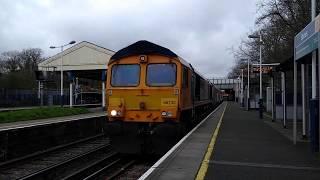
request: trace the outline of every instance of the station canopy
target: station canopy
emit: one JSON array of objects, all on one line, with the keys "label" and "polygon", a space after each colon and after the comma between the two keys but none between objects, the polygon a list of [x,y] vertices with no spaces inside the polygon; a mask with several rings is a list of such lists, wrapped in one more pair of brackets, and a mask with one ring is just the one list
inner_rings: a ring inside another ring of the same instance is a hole
[{"label": "station canopy", "polygon": [[72,72],[75,76],[80,77],[99,80],[101,79],[101,73],[107,69],[107,65],[111,57],[115,52],[106,48],[97,45],[86,41],[83,41],[49,58],[38,64],[38,70],[44,72],[61,72],[61,61],[63,55],[63,71]]}]

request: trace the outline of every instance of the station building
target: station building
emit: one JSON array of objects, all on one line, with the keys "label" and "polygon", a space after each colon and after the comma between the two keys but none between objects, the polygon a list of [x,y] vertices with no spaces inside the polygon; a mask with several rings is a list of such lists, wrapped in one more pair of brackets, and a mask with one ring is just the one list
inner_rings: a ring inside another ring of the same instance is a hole
[{"label": "station building", "polygon": [[71,106],[105,106],[105,84],[104,82],[106,78],[107,65],[110,58],[115,52],[111,50],[86,41],[83,41],[49,58],[38,64],[37,80],[39,85],[38,88],[38,98],[41,99],[41,104],[50,105],[59,104],[60,98],[60,80],[61,66],[63,73],[63,89],[64,93],[63,104]]}]

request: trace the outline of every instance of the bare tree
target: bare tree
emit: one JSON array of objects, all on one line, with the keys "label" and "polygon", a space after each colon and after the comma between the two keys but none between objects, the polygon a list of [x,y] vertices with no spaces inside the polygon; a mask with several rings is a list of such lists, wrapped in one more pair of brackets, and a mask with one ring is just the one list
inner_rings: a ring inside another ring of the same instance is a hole
[{"label": "bare tree", "polygon": [[6,72],[4,71],[6,70],[4,66],[5,64],[5,62],[1,60],[1,57],[0,60],[0,75]]},{"label": "bare tree", "polygon": [[[303,29],[311,20],[310,7],[311,0],[262,0],[258,6],[258,10],[259,16],[256,21],[257,30],[250,33],[251,34],[257,34],[261,33],[263,38],[262,60],[266,63],[273,62],[282,62],[293,56],[293,47],[295,35]],[[256,61],[260,58],[258,56],[259,50],[259,39],[244,39],[237,48],[233,49],[232,52],[236,61],[234,68],[230,71],[229,76],[233,76],[240,67],[242,63],[243,59],[249,59],[252,61]],[[320,9],[320,3],[317,1],[317,13]]]},{"label": "bare tree", "polygon": [[1,53],[0,58],[0,88],[10,88],[15,89],[17,88],[28,89],[36,87],[36,84],[34,71],[37,70],[37,64],[43,60],[42,54],[42,50],[38,48],[31,48],[29,49],[25,49],[21,51],[10,51]]},{"label": "bare tree", "polygon": [[21,60],[22,58],[23,66],[24,66],[23,69],[28,71],[32,71],[37,70],[37,64],[42,61],[43,61],[42,54],[42,50],[38,48],[31,48],[29,49],[24,49],[20,54]]},{"label": "bare tree", "polygon": [[17,71],[23,67],[21,62],[20,53],[17,51],[7,51],[9,52],[4,52],[2,53],[0,58],[2,62],[3,66],[4,72],[13,72]]},{"label": "bare tree", "polygon": [[25,49],[20,52],[18,51],[11,51],[3,52],[0,57],[0,61],[1,65],[0,72],[5,73],[19,71],[32,71],[37,70],[37,64],[43,60],[42,54],[42,50],[38,48],[31,48],[29,49]]}]

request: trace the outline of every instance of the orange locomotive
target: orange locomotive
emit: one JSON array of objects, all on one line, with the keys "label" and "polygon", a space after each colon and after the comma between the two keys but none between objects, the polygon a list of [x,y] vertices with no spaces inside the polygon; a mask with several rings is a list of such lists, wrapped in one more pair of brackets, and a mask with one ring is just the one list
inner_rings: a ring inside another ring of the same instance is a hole
[{"label": "orange locomotive", "polygon": [[147,41],[139,41],[115,53],[111,58],[108,65],[107,84],[106,92],[107,96],[107,111],[109,119],[107,125],[107,133],[111,135],[111,140],[113,144],[120,152],[131,153],[135,153],[143,151],[159,153],[163,153],[173,145],[179,137],[196,124],[198,120],[211,110],[222,100],[220,92],[209,82],[195,71],[192,66],[169,49],[160,46]]}]

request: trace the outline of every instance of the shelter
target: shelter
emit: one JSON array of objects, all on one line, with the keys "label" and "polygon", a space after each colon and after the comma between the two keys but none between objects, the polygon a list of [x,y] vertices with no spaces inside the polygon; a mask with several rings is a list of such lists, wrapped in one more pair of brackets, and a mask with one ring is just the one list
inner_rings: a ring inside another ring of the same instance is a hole
[{"label": "shelter", "polygon": [[[71,107],[74,104],[83,104],[83,100],[77,101],[78,97],[82,97],[86,90],[79,87],[81,87],[78,83],[78,79],[81,78],[89,79],[101,82],[101,86],[100,91],[102,96],[100,97],[102,98],[100,102],[103,108],[105,105],[105,84],[107,65],[111,57],[114,53],[114,51],[108,49],[86,41],[83,41],[53,56],[38,64],[38,73],[37,78],[39,82],[39,98],[41,98],[41,88],[44,82],[53,81],[60,81],[57,75],[61,72],[61,67],[64,73],[64,79],[68,80],[69,84],[69,103]],[[73,85],[75,87],[73,90]]]},{"label": "shelter", "polygon": [[[312,12],[312,21],[301,31],[295,36],[294,43],[294,70],[293,68],[294,76],[294,92],[293,103],[294,107],[293,112],[294,116],[293,123],[293,138],[294,144],[296,144],[297,138],[297,123],[298,115],[297,117],[298,109],[298,94],[298,81],[299,77],[298,74],[301,74],[301,81],[302,93],[301,97],[302,105],[302,116],[303,126],[306,126],[307,112],[307,104],[309,104],[308,111],[309,109],[310,133],[310,137],[311,141],[312,151],[319,152],[319,139],[320,141],[319,132],[320,128],[319,119],[319,93],[320,95],[319,80],[319,67],[320,63],[317,63],[317,53],[319,58],[320,46],[320,14],[316,18],[314,9]],[[311,78],[308,78],[308,75],[305,70],[308,65],[311,64]],[[310,92],[305,88],[308,80],[311,80],[311,90]],[[298,65],[301,69],[301,73],[298,73]],[[311,56],[308,58],[304,57]],[[304,134],[305,137],[305,131]]]}]

